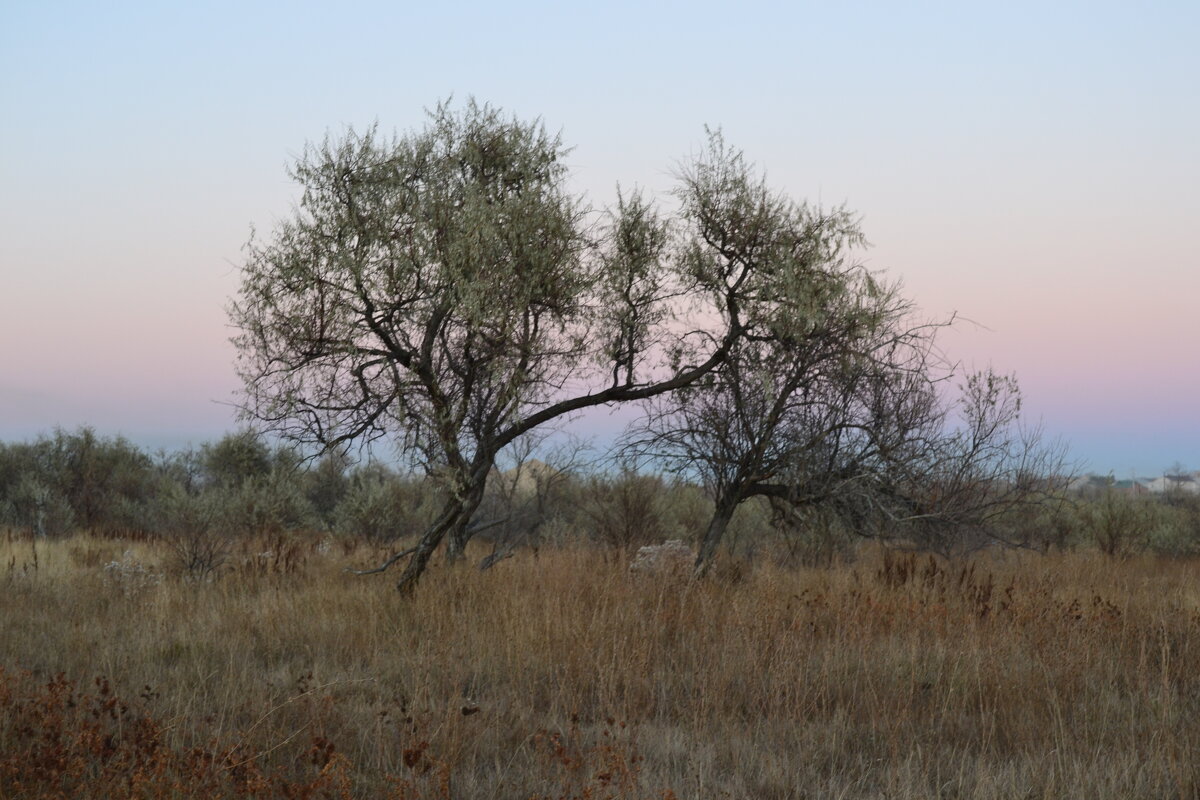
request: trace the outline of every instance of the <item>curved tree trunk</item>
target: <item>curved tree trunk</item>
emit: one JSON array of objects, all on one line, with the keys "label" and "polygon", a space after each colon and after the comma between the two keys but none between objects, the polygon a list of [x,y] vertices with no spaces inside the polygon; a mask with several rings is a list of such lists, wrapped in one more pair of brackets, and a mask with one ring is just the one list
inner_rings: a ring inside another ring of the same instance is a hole
[{"label": "curved tree trunk", "polygon": [[463,518],[449,530],[447,538],[446,555],[446,563],[461,563],[465,558],[465,551],[466,543],[469,537],[466,530],[467,520]]},{"label": "curved tree trunk", "polygon": [[450,564],[464,560],[466,544],[475,531],[470,526],[473,517],[483,500],[488,470],[476,469],[475,475],[483,474],[483,479],[473,479],[465,492],[452,494],[446,501],[442,513],[432,526],[422,535],[397,585],[398,590],[404,594],[411,594],[437,548],[443,539],[447,538],[446,559]]},{"label": "curved tree trunk", "polygon": [[694,575],[699,578],[706,574],[711,565],[717,550],[729,523],[740,502],[740,498],[737,492],[731,490],[725,492],[717,498],[716,508],[704,535],[694,566]]},{"label": "curved tree trunk", "polygon": [[430,530],[422,539],[409,561],[397,584],[397,590],[404,595],[411,595],[414,591],[419,580],[424,571],[433,552],[440,541],[441,535],[436,536],[434,540],[427,544],[426,539],[434,531]]},{"label": "curved tree trunk", "polygon": [[482,501],[486,484],[480,481],[469,489],[461,504],[458,517],[449,528],[446,555],[448,562],[455,563],[462,561],[465,557],[465,549],[468,541],[476,531],[469,526]]},{"label": "curved tree trunk", "polygon": [[441,515],[424,533],[413,550],[413,553],[402,574],[396,588],[404,595],[412,594],[432,555],[448,532],[464,517],[462,504],[453,498],[447,501]]}]

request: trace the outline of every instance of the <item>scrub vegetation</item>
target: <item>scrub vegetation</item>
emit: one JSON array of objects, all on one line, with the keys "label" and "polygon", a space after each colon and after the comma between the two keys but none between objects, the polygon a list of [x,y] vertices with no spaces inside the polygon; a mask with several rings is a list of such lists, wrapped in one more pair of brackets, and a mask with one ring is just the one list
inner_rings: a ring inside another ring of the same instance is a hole
[{"label": "scrub vegetation", "polygon": [[990,546],[935,556],[903,538],[866,537],[829,509],[803,517],[777,514],[763,498],[740,505],[710,573],[629,570],[639,546],[676,538],[698,547],[715,503],[702,487],[645,471],[590,467],[577,448],[515,463],[493,476],[483,508],[500,523],[474,537],[463,560],[436,558],[419,591],[404,596],[382,575],[354,575],[409,547],[438,505],[438,484],[382,468],[328,459],[306,462],[245,432],[186,453],[153,456],[85,429],[0,448],[0,492],[7,525],[0,540],[4,611],[0,618],[0,797],[811,798],[1193,797],[1200,786],[1200,589],[1200,506],[1188,495],[1141,498],[1101,491],[1015,512],[999,525],[1025,547]]},{"label": "scrub vegetation", "polygon": [[461,565],[433,568],[417,594],[405,598],[379,578],[349,575],[344,567],[372,563],[381,553],[365,539],[293,534],[239,539],[221,569],[201,581],[186,574],[167,540],[78,534],[46,540],[13,531],[0,543],[6,608],[0,618],[0,797],[821,798],[1190,798],[1200,789],[1200,564],[1142,554],[1116,559],[1089,547],[1047,553],[991,551],[955,561],[861,544],[824,566],[785,565],[762,551],[752,559],[723,556],[705,579],[633,574],[625,550],[578,543],[523,551],[484,573]]}]

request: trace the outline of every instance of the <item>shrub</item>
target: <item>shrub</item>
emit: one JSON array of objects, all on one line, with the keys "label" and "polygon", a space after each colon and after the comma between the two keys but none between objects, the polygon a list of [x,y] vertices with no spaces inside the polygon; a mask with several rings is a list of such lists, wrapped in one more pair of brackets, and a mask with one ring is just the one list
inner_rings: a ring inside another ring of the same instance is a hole
[{"label": "shrub", "polygon": [[166,487],[157,500],[156,509],[159,529],[171,547],[177,568],[187,577],[194,580],[210,580],[225,565],[230,555],[232,542],[216,528],[222,515],[220,493],[190,494],[177,485],[172,484]]},{"label": "shrub", "polygon": [[1098,548],[1105,554],[1111,556],[1124,556],[1145,550],[1150,543],[1152,533],[1157,521],[1157,508],[1154,501],[1125,495],[1109,490],[1084,508],[1083,516]]},{"label": "shrub", "polygon": [[666,511],[666,487],[661,476],[637,473],[632,467],[624,466],[615,476],[596,476],[590,480],[584,500],[584,509],[590,522],[591,539],[605,545],[615,547],[629,547],[662,540],[669,529]]},{"label": "shrub", "polygon": [[219,524],[229,533],[261,537],[312,526],[316,520],[315,513],[300,487],[296,477],[278,468],[262,478],[245,480],[240,486],[209,492],[218,501],[220,509]]},{"label": "shrub", "polygon": [[26,474],[12,490],[7,505],[10,524],[30,531],[38,537],[65,535],[76,526],[76,517],[71,505],[63,495],[37,477]]},{"label": "shrub", "polygon": [[401,477],[378,465],[372,465],[356,471],[350,478],[349,487],[334,513],[335,529],[340,533],[377,544],[383,544],[404,536],[421,531],[433,517],[435,501],[433,488],[423,481],[409,477]]}]

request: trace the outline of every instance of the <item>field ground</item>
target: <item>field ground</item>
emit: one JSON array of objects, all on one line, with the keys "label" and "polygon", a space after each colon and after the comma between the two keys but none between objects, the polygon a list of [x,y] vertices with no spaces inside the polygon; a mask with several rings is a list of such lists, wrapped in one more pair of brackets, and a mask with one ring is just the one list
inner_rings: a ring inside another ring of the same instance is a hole
[{"label": "field ground", "polygon": [[244,543],[215,582],[189,581],[174,572],[174,554],[164,544],[78,537],[37,543],[11,534],[0,542],[0,797],[254,797],[555,798],[1191,798],[1200,796],[1200,562],[1142,557],[1115,561],[1092,553],[989,553],[965,565],[865,548],[854,562],[824,570],[725,564],[703,582],[629,575],[626,555],[584,547],[520,554],[487,572],[434,566],[412,599],[396,594],[392,575],[352,576],[343,567],[369,565],[379,553],[318,538]]}]

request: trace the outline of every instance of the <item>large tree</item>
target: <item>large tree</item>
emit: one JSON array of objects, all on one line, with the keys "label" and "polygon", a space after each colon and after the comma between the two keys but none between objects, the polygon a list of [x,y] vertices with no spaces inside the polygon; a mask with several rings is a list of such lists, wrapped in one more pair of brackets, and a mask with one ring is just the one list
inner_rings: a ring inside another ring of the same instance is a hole
[{"label": "large tree", "polygon": [[835,514],[865,535],[907,539],[911,544],[949,554],[996,540],[1016,540],[1003,523],[1018,509],[1059,497],[1065,471],[1062,448],[1044,443],[1039,429],[1021,425],[1019,390],[1015,379],[988,371],[967,375],[955,397],[956,369],[940,355],[934,337],[947,323],[917,322],[897,286],[884,284],[851,259],[861,236],[853,220],[842,213],[823,214],[773,195],[746,169],[736,181],[775,203],[771,224],[781,241],[804,242],[804,246],[784,247],[767,260],[759,274],[773,277],[771,288],[748,303],[743,332],[720,365],[694,383],[648,402],[644,418],[627,434],[625,448],[702,482],[713,497],[714,511],[702,539],[694,567],[699,575],[708,569],[737,507],[754,497],[768,498],[780,521],[791,522],[818,508]]},{"label": "large tree", "polygon": [[[714,513],[701,541],[695,568],[706,570],[738,506],[754,497],[768,497],[778,508],[811,505],[861,492],[891,462],[913,463],[942,421],[931,370],[933,333],[939,325],[911,323],[912,308],[895,287],[884,284],[853,259],[864,240],[856,218],[843,209],[824,210],[795,202],[775,191],[741,157],[728,153],[710,163],[701,162],[684,174],[684,203],[719,201],[698,210],[706,241],[726,240],[752,220],[761,245],[753,249],[757,264],[743,307],[742,333],[720,365],[693,383],[649,402],[645,418],[627,435],[626,448],[705,483],[714,501]],[[699,271],[707,268],[704,251],[693,256]]]},{"label": "large tree", "polygon": [[704,482],[715,502],[696,560],[697,573],[706,571],[738,506],[754,497],[766,497],[782,517],[818,507],[834,510],[860,531],[907,538],[920,546],[947,551],[1011,535],[1000,524],[1014,509],[1056,497],[1055,476],[1065,474],[1063,449],[1043,442],[1039,429],[1022,426],[1017,381],[988,371],[965,377],[959,398],[949,391],[958,376],[936,346],[936,333],[951,322],[921,322],[898,287],[867,271],[854,257],[865,242],[856,217],[843,209],[821,210],[770,189],[764,177],[716,136],[707,153],[684,170],[678,194],[697,234],[684,252],[693,274],[709,285],[725,285],[731,267],[752,264],[741,285],[739,333],[718,365],[695,381],[649,401],[644,419],[627,435],[626,448]]},{"label": "large tree", "polygon": [[333,139],[308,149],[291,171],[303,190],[297,210],[264,241],[251,240],[238,297],[230,306],[248,415],[292,440],[329,447],[388,438],[445,488],[442,511],[412,549],[400,586],[411,589],[443,538],[450,558],[461,555],[499,451],[533,429],[589,407],[645,399],[689,385],[719,365],[744,334],[743,309],[771,286],[756,279],[765,251],[775,247],[750,197],[731,195],[720,180],[727,161],[739,158],[715,138],[690,174],[708,177],[684,181],[682,214],[670,224],[641,195],[621,196],[614,208],[596,216],[567,187],[566,148],[539,123],[526,123],[470,101],[460,113],[439,105],[423,130],[385,140],[374,129]]}]

